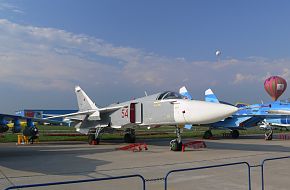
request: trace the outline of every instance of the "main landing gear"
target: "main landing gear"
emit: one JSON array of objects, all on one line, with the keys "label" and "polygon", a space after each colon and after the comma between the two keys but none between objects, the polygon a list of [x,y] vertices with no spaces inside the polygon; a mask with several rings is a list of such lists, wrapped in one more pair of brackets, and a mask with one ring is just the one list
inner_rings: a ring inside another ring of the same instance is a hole
[{"label": "main landing gear", "polygon": [[91,145],[98,145],[100,142],[100,137],[101,131],[104,129],[100,127],[97,128],[94,128],[89,130],[88,137],[88,143]]},{"label": "main landing gear", "polygon": [[181,135],[181,131],[179,127],[177,125],[176,127],[176,134],[177,138],[173,140],[170,141],[170,150],[175,151],[181,151],[182,149],[182,144]]},{"label": "main landing gear", "polygon": [[272,140],[273,138],[273,130],[271,129],[265,132],[265,140]]},{"label": "main landing gear", "polygon": [[135,133],[135,129],[129,128],[128,127],[125,131],[124,138],[124,142],[127,143],[135,143],[136,139]]},{"label": "main landing gear", "polygon": [[239,138],[239,131],[237,130],[232,130],[231,133],[232,138],[235,139]]},{"label": "main landing gear", "polygon": [[289,131],[289,130],[286,126],[282,126],[281,125],[280,130],[282,132],[284,128],[286,130],[284,131]]},{"label": "main landing gear", "polygon": [[[210,129],[206,131],[205,132],[203,136],[204,139],[210,139],[214,136],[213,135],[211,131],[211,129]],[[233,139],[235,139],[239,138],[239,131],[237,130],[231,130],[230,134]]]},{"label": "main landing gear", "polygon": [[210,129],[206,131],[205,132],[203,136],[203,139],[209,139],[213,137],[213,135],[211,131],[211,129]]}]

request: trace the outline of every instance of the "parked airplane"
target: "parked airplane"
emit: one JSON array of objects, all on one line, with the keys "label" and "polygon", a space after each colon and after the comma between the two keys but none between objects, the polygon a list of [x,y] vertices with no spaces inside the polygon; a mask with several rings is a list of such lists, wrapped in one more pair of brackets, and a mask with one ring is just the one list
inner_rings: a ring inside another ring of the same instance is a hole
[{"label": "parked airplane", "polygon": [[[239,138],[239,130],[244,130],[247,128],[258,126],[263,129],[267,130],[265,134],[270,141],[271,141],[273,133],[272,129],[276,127],[285,128],[290,127],[290,100],[286,101],[276,101],[266,104],[258,104],[246,105],[240,104],[236,107],[239,107],[239,110],[231,116],[221,121],[210,124],[210,129],[204,133],[204,138],[208,138],[212,137],[211,128],[218,128],[229,129],[231,130],[232,138]],[[205,101],[218,103],[220,102],[211,89],[205,90]]]},{"label": "parked airplane", "polygon": [[238,110],[236,107],[228,105],[211,103],[209,102],[183,99],[185,98],[178,93],[169,91],[156,94],[117,104],[113,104],[103,108],[98,108],[81,88],[78,85],[75,89],[78,103],[79,111],[74,113],[48,117],[50,119],[62,117],[67,121],[73,121],[77,131],[89,135],[89,142],[95,141],[98,144],[100,140],[100,135],[103,130],[108,127],[113,128],[125,128],[125,133],[124,138],[125,142],[135,142],[135,126],[141,126],[152,127],[165,125],[170,126],[175,126],[177,138],[170,142],[171,150],[180,150],[182,145],[181,136],[181,128],[186,124],[204,124],[219,121],[231,115]]},{"label": "parked airplane", "polygon": [[45,119],[42,119],[41,116],[37,115],[30,115],[22,116],[15,114],[17,115],[4,114],[0,114],[0,133],[4,133],[11,129],[12,133],[20,133],[24,127],[23,134],[27,136],[31,136],[31,132],[33,131],[35,127],[34,122],[46,122],[56,124],[65,123],[63,122]]},{"label": "parked airplane", "polygon": [[[30,127],[34,126],[33,125],[33,118],[23,117],[22,117],[15,115],[4,114],[0,114],[0,133],[3,133],[7,132],[10,127],[13,133],[17,133],[21,132],[23,126]],[[25,124],[22,122],[20,121],[22,120],[26,120]]]}]

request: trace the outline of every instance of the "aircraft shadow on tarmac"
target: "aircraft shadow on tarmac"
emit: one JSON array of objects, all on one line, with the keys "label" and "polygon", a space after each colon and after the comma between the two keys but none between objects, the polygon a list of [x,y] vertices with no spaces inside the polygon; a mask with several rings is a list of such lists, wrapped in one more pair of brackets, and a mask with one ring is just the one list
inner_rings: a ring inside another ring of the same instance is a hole
[{"label": "aircraft shadow on tarmac", "polygon": [[[290,147],[288,147],[281,145],[272,145],[271,142],[273,141],[266,141],[261,138],[261,136],[257,138],[252,136],[246,137],[248,136],[244,136],[242,137],[246,142],[248,138],[249,139],[257,139],[261,140],[261,144],[243,144],[236,142],[237,143],[233,142],[236,141],[232,139],[233,143],[223,142],[223,139],[220,139],[220,141],[212,141],[212,142],[208,140],[206,142],[208,149],[225,150],[231,150],[248,151],[269,152],[290,152]],[[166,146],[170,147],[169,146],[170,139],[139,139],[138,142],[144,142],[149,145]],[[190,139],[188,139],[184,139],[184,143],[185,142]],[[191,139],[192,140],[197,140],[195,139]],[[201,139],[196,139],[199,140]]]},{"label": "aircraft shadow on tarmac", "polygon": [[[95,172],[99,166],[100,166],[112,163],[105,160],[93,159],[81,157],[101,153],[111,152],[115,151],[114,147],[106,148],[106,143],[109,143],[118,147],[126,144],[119,144],[119,141],[103,141],[103,144],[94,146],[60,146],[63,145],[67,145],[67,143],[56,143],[48,144],[51,146],[43,146],[39,145],[28,147],[3,146],[0,147],[1,158],[0,159],[0,166],[15,170],[21,171],[34,172],[47,175],[88,175]],[[270,141],[264,142],[261,138],[261,144],[242,144],[238,142],[229,143],[222,140],[218,141],[206,141],[208,151],[213,150],[233,150],[246,151],[269,152],[290,152],[290,147],[279,145],[272,145]],[[161,146],[169,146],[170,139],[138,139],[137,142],[144,142],[149,145],[150,150],[150,145]],[[76,142],[71,144],[73,145],[84,144],[80,142]]]},{"label": "aircraft shadow on tarmac", "polygon": [[262,145],[260,144],[240,144],[236,143],[230,144],[226,143],[214,142],[206,142],[209,149],[216,149],[231,150],[248,151],[267,152],[290,152],[290,147],[287,147],[279,145],[272,145],[268,143],[266,145],[266,143]]},{"label": "aircraft shadow on tarmac", "polygon": [[94,159],[90,159],[82,157],[83,155],[88,156],[91,154],[94,154],[114,151],[114,149],[97,149],[88,147],[84,150],[81,148],[76,148],[60,147],[54,146],[56,147],[11,147],[7,148],[1,147],[0,151],[1,153],[0,166],[15,170],[30,172],[34,172],[43,174],[48,175],[87,175],[96,171],[97,167],[103,165],[109,164],[110,162],[103,160]]}]

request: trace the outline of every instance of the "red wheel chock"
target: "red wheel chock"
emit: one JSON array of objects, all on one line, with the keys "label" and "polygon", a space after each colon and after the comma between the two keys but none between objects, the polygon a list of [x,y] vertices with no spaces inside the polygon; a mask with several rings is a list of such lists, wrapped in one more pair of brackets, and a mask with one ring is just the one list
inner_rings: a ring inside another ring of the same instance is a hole
[{"label": "red wheel chock", "polygon": [[183,143],[182,146],[182,152],[186,151],[185,150],[185,147],[190,147],[194,149],[205,148],[206,148],[206,145],[204,141],[191,141],[189,142]]},{"label": "red wheel chock", "polygon": [[138,151],[142,151],[144,147],[144,150],[148,150],[147,144],[145,143],[135,143],[133,144],[132,144],[125,146],[117,148],[115,149],[118,150],[132,150],[134,152]]}]

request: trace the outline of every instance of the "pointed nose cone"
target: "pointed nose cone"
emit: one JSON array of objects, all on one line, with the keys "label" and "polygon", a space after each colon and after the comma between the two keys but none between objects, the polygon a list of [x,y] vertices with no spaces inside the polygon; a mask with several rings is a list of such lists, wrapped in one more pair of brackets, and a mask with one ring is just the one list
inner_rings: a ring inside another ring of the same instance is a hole
[{"label": "pointed nose cone", "polygon": [[220,112],[222,112],[220,116],[221,117],[224,119],[225,118],[231,116],[236,112],[238,111],[238,108],[234,106],[223,104],[218,104],[221,106],[218,108]]},{"label": "pointed nose cone", "polygon": [[176,115],[175,113],[175,118],[180,121],[182,121],[182,119],[185,123],[196,124],[207,124],[217,122],[222,120],[230,116],[235,113],[238,109],[236,107],[224,104],[207,102],[201,101],[185,101],[179,105],[178,107]]},{"label": "pointed nose cone", "polygon": [[230,116],[235,113],[238,109],[236,107],[224,104],[217,103],[203,102],[205,103],[201,105],[201,107],[198,112],[197,115],[200,115],[198,116],[204,120],[199,120],[200,124],[205,124],[217,122],[222,120]]}]

